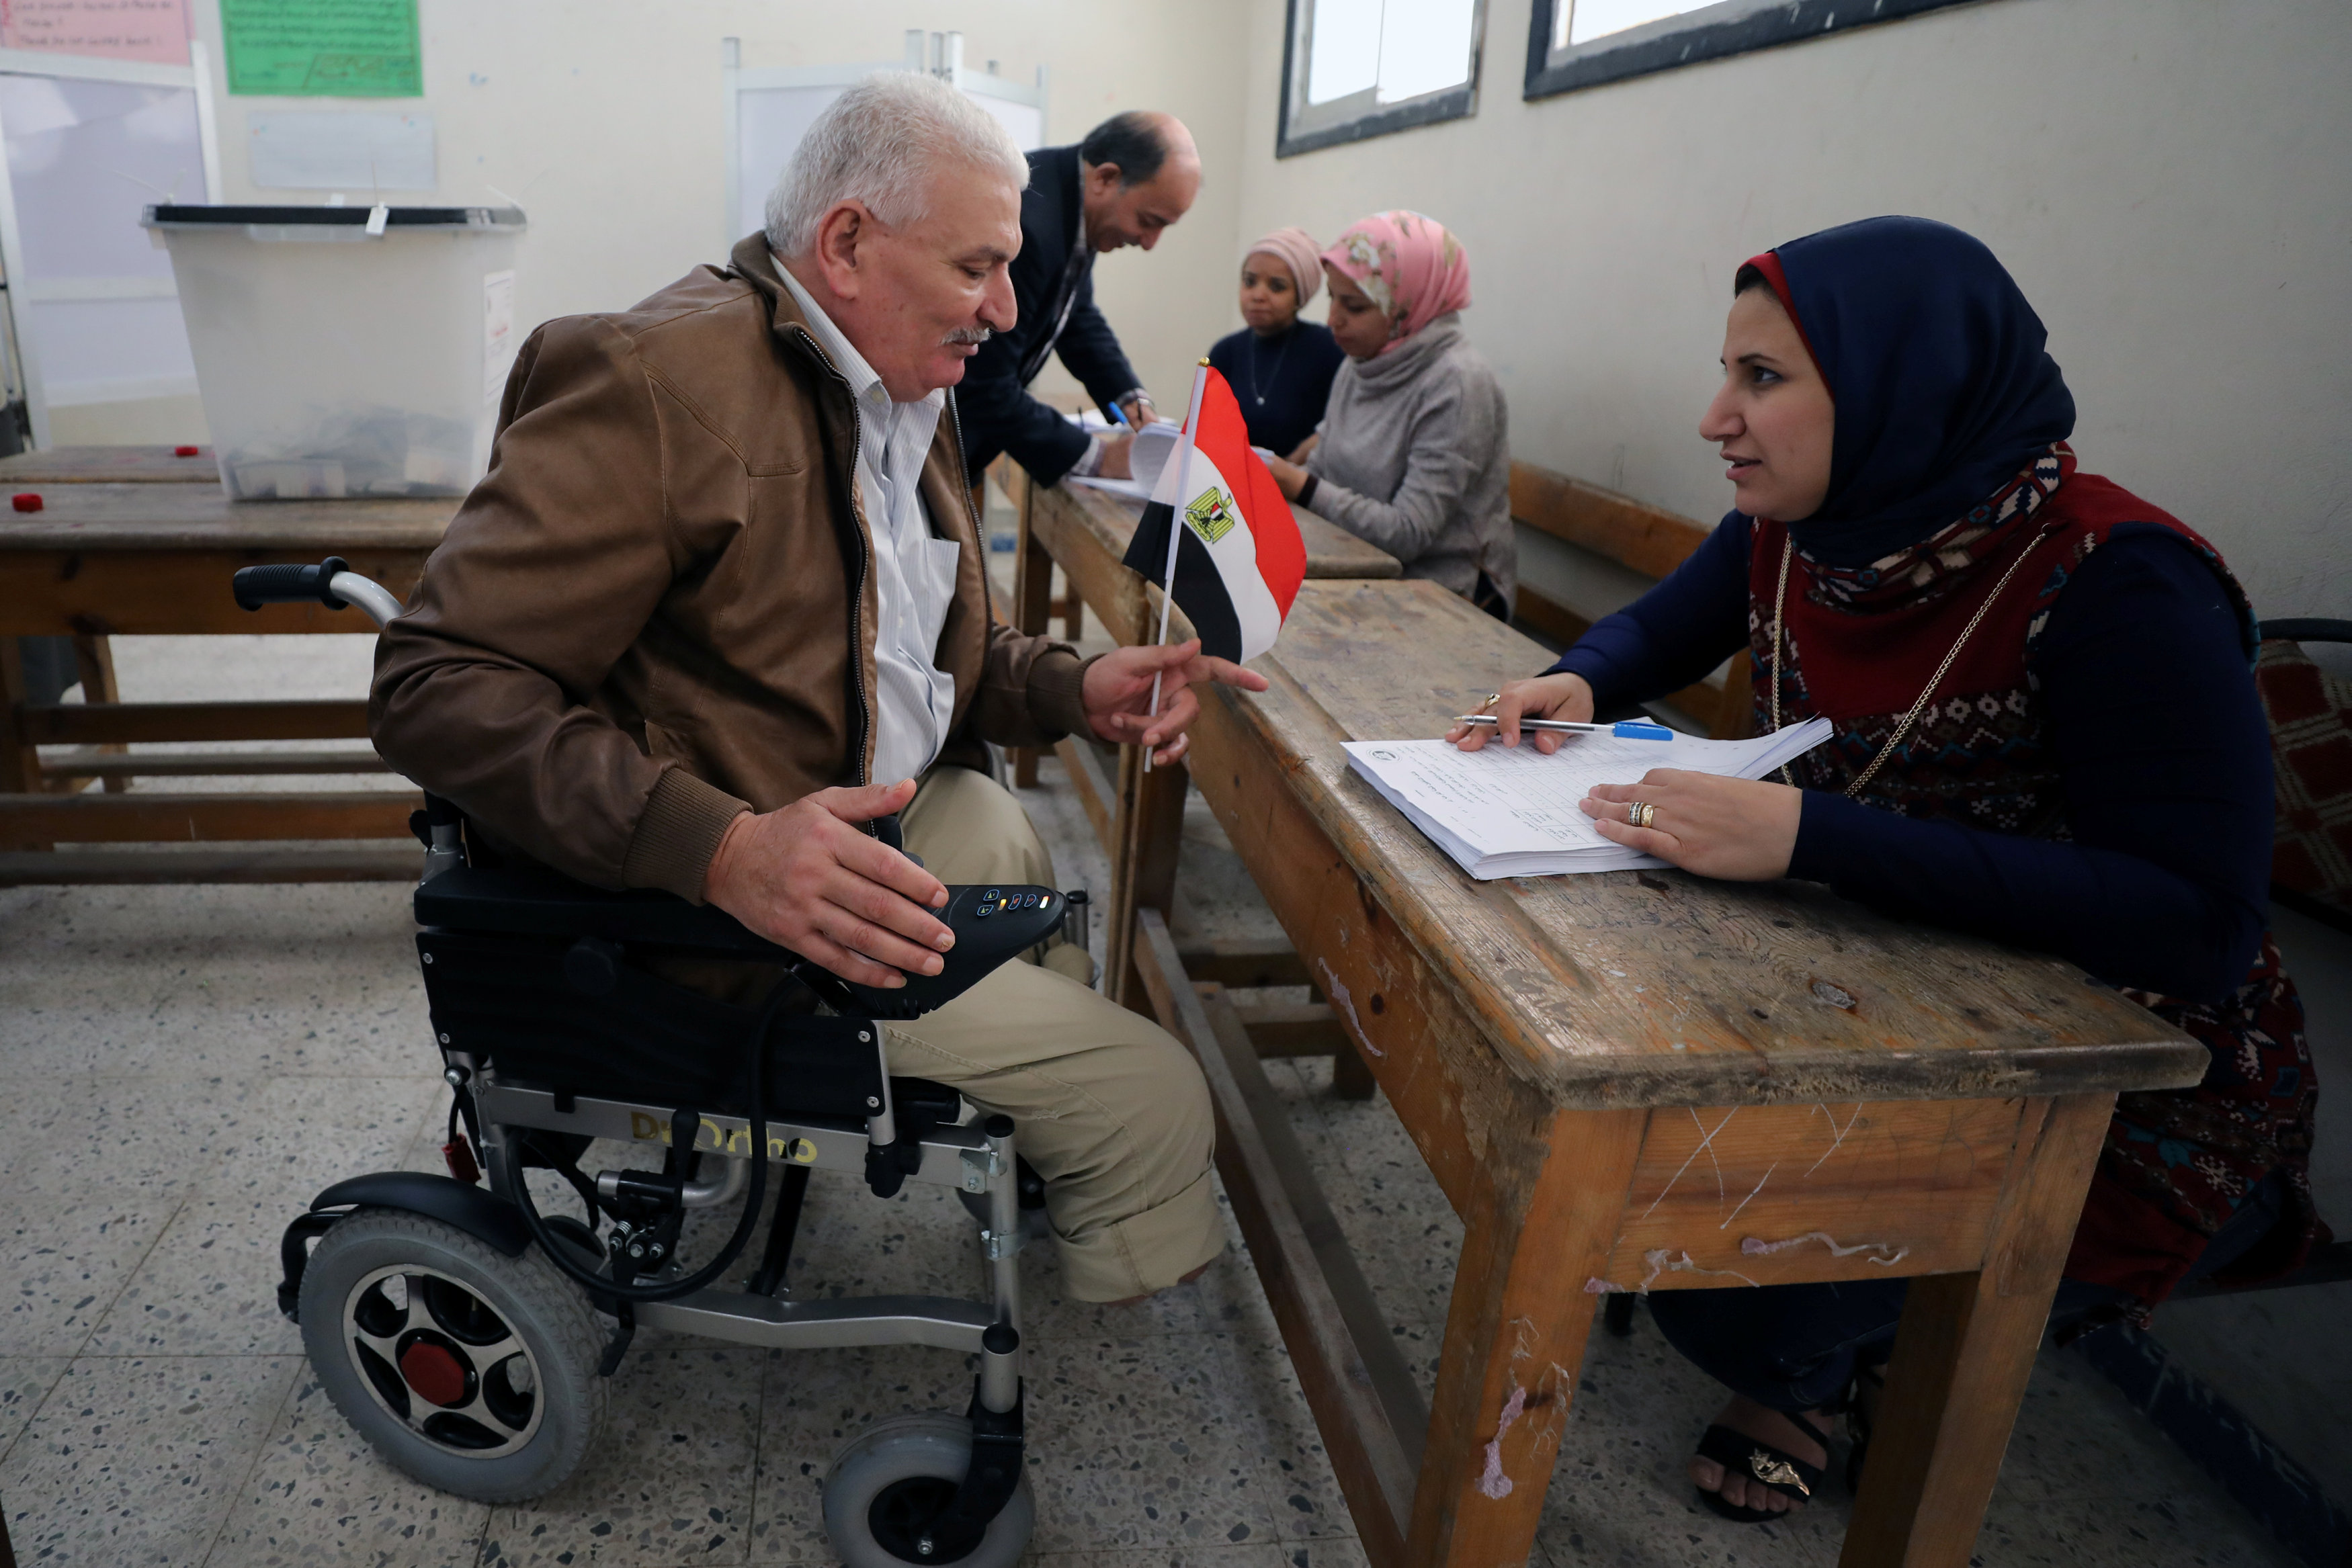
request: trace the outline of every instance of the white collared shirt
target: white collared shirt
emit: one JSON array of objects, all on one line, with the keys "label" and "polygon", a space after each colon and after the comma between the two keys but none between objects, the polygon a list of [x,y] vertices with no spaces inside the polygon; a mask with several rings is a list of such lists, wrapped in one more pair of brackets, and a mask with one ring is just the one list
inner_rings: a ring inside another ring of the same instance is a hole
[{"label": "white collared shirt", "polygon": [[954,594],[961,546],[932,535],[919,484],[945,403],[945,392],[935,390],[918,402],[894,402],[875,371],[778,258],[776,271],[803,313],[812,335],[848,382],[862,427],[857,449],[857,476],[863,511],[875,545],[873,585],[877,613],[876,728],[871,783],[887,784],[920,775],[935,758],[950,727],[954,702],[953,680],[937,665],[937,647]]}]

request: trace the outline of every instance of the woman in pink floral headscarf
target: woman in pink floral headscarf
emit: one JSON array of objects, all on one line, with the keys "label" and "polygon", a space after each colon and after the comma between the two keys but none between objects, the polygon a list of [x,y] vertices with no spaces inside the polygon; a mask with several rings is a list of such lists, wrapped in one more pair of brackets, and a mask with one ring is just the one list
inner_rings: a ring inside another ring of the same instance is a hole
[{"label": "woman in pink floral headscarf", "polygon": [[1329,328],[1349,359],[1333,383],[1322,424],[1303,465],[1276,459],[1269,465],[1289,498],[1398,557],[1409,576],[1437,580],[1505,620],[1516,588],[1516,544],[1508,510],[1507,419],[1503,396],[1491,369],[1462,334],[1458,313],[1470,303],[1469,261],[1462,244],[1433,218],[1402,210],[1374,214],[1349,225],[1320,258],[1332,294]]}]

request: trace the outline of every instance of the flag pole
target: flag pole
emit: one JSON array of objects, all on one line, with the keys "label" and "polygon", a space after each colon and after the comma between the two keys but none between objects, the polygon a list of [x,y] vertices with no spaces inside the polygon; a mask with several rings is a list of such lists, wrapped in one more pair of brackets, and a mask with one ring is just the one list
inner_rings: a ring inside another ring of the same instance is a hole
[{"label": "flag pole", "polygon": [[[1154,645],[1164,645],[1169,632],[1173,596],[1172,590],[1189,486],[1189,469],[1196,441],[1209,361],[1203,359],[1198,362],[1178,457],[1178,478],[1171,512],[1167,554],[1162,577],[1162,602]],[[1150,716],[1156,718],[1160,713],[1163,671],[1155,671]],[[1141,760],[1144,773],[1152,769],[1152,751],[1147,746]]]}]

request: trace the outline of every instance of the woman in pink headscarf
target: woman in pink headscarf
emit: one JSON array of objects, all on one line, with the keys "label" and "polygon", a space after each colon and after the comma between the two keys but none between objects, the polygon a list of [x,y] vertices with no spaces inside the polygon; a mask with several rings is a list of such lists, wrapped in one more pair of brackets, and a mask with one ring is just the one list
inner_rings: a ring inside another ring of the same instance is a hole
[{"label": "woman in pink headscarf", "polygon": [[1286,226],[1261,237],[1246,250],[1241,264],[1239,305],[1245,326],[1211,347],[1207,360],[1228,382],[1242,410],[1252,445],[1286,455],[1297,453],[1312,435],[1323,415],[1332,382],[1346,357],[1327,327],[1299,318],[1323,283],[1318,245],[1303,229]]},{"label": "woman in pink headscarf", "polygon": [[1289,498],[1398,557],[1409,576],[1436,580],[1505,620],[1516,588],[1516,544],[1508,510],[1507,421],[1504,398],[1491,369],[1462,334],[1458,313],[1470,303],[1469,262],[1462,245],[1441,225],[1421,214],[1392,210],[1354,223],[1318,257],[1332,293],[1329,329],[1349,359],[1335,379],[1316,442],[1301,465],[1277,459],[1268,465]]}]

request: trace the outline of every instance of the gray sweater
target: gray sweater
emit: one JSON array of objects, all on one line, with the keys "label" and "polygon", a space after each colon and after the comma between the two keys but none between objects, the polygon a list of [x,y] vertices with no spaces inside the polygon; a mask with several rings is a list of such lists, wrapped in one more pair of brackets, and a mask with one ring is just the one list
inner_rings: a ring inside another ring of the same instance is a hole
[{"label": "gray sweater", "polygon": [[1516,540],[1509,515],[1507,411],[1500,387],[1486,360],[1463,339],[1456,314],[1436,319],[1400,348],[1369,361],[1348,360],[1332,385],[1318,443],[1305,466],[1319,479],[1309,509],[1399,558],[1408,577],[1426,578],[1469,597],[1481,569],[1508,601],[1516,597]]}]

